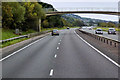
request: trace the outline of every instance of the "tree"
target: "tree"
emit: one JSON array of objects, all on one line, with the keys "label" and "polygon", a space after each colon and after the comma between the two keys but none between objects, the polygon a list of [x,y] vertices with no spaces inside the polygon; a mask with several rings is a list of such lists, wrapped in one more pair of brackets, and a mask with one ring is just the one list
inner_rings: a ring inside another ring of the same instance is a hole
[{"label": "tree", "polygon": [[118,28],[120,28],[120,22],[118,25]]},{"label": "tree", "polygon": [[29,28],[33,28],[32,29],[38,30],[39,22],[39,18],[44,19],[45,18],[45,14],[43,10],[42,11],[42,6],[36,2],[32,3],[33,2],[27,2],[22,5],[26,8],[25,19],[25,23],[24,23],[26,27],[27,28],[25,29],[24,27],[25,31],[27,29]]},{"label": "tree", "polygon": [[12,7],[10,7],[10,5],[8,3],[4,2],[2,4],[2,17],[3,27],[7,27],[10,28],[11,26],[10,27],[12,20],[13,22],[13,18]]},{"label": "tree", "polygon": [[73,24],[75,26],[84,26],[84,23],[80,20],[76,19]]},{"label": "tree", "polygon": [[43,27],[45,28],[49,28],[50,27],[48,21],[49,20],[44,20],[43,23]]},{"label": "tree", "polygon": [[35,3],[35,5],[34,12],[37,13],[37,18],[45,19],[43,18],[45,18],[45,14],[44,10],[43,10],[41,5],[37,3]]},{"label": "tree", "polygon": [[72,24],[71,24],[66,20],[63,18],[62,19],[63,25],[66,26],[72,26]]},{"label": "tree", "polygon": [[24,18],[25,12],[25,8],[22,6],[17,2],[11,2],[8,4],[12,7],[13,19],[14,21],[13,22],[14,26],[13,24],[14,28],[21,28],[22,21],[23,23],[25,19]]},{"label": "tree", "polygon": [[115,27],[115,24],[110,22],[107,23],[108,27]]},{"label": "tree", "polygon": [[3,18],[3,27],[6,27],[14,29],[16,28],[20,28],[20,26],[19,26],[24,20],[25,8],[22,6],[17,2],[3,2],[2,7],[2,12],[3,16],[2,14]]},{"label": "tree", "polygon": [[106,23],[107,22],[102,22],[101,24],[100,22],[98,26],[103,27],[115,27],[115,23],[110,22]]},{"label": "tree", "polygon": [[[49,27],[63,27],[64,26],[62,20],[61,15],[56,15],[52,16],[49,16],[45,19],[48,20],[49,24]],[[42,23],[42,25],[43,25],[43,24]]]},{"label": "tree", "polygon": [[101,24],[100,22],[98,26],[103,27],[107,27],[107,24],[105,22],[101,22]]}]

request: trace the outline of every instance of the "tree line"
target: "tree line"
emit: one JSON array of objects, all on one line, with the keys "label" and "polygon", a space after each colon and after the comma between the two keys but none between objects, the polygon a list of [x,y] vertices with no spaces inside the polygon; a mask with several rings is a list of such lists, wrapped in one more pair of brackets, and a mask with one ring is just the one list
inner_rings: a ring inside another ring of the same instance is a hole
[{"label": "tree line", "polygon": [[3,28],[15,29],[17,28],[21,29],[25,31],[28,29],[32,28],[33,29],[37,29],[36,25],[38,25],[38,20],[39,18],[43,19],[45,18],[45,14],[43,10],[41,5],[36,2],[3,2],[2,5],[2,20]]},{"label": "tree line", "polygon": [[97,26],[104,27],[117,27],[118,25],[116,23],[110,22],[105,23],[107,22],[102,22],[97,24],[99,25]]},{"label": "tree line", "polygon": [[24,31],[27,31],[29,29],[33,29],[37,31],[38,29],[39,23],[39,19],[41,19],[41,24],[42,28],[52,28],[56,27],[60,28],[66,26],[79,26],[84,25],[82,21],[75,19],[70,18],[66,19],[62,17],[62,15],[47,16],[45,16],[45,13],[44,8],[53,8],[53,10],[55,10],[51,4],[49,4],[41,2],[3,2],[2,5],[2,26],[3,28],[16,29],[20,29]]}]

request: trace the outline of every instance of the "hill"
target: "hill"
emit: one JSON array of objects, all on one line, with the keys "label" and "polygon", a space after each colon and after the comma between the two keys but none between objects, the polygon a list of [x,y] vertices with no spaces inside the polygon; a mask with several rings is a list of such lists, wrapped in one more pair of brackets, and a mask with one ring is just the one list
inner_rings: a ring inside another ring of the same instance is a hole
[{"label": "hill", "polygon": [[78,19],[84,22],[85,25],[90,25],[91,27],[91,25],[95,26],[99,23],[103,23],[102,22],[106,23],[110,22],[113,23],[118,24],[118,22],[109,21],[97,19],[87,18],[83,17],[73,14],[65,14],[61,16],[66,20],[68,20],[69,23],[70,21],[70,23],[74,21],[74,19]]}]

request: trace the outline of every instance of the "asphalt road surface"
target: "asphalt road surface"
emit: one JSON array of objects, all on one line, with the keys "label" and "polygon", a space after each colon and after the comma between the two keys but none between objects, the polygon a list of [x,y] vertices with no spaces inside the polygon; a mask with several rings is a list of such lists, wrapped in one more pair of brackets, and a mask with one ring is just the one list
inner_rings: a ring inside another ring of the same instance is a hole
[{"label": "asphalt road surface", "polygon": [[[112,34],[108,34],[108,32],[103,31],[103,32],[102,36],[101,34],[96,34],[100,36],[101,36],[115,40],[118,40],[119,42],[118,35],[118,31],[116,35]],[[95,34],[95,30],[91,29],[93,30],[85,29],[80,29],[90,33]]]},{"label": "asphalt road surface", "polygon": [[118,67],[111,62],[107,59],[101,55],[99,53],[89,46],[81,39],[74,33],[75,29],[72,29],[68,30],[60,30],[60,35],[58,36],[53,36],[49,35],[35,42],[35,43],[28,47],[18,52],[12,56],[2,61],[3,69],[3,78],[118,78]]}]

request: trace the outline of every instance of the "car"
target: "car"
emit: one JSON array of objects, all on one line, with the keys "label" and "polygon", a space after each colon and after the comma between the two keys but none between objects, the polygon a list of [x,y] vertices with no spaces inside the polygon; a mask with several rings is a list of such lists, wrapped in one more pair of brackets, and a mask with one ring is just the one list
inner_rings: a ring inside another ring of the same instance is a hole
[{"label": "car", "polygon": [[53,30],[52,31],[52,36],[55,35],[59,35],[59,33],[57,29]]},{"label": "car", "polygon": [[116,32],[115,28],[109,28],[108,33],[109,34],[116,34]]},{"label": "car", "polygon": [[67,29],[70,29],[68,26]]},{"label": "car", "polygon": [[96,29],[95,32],[97,34],[103,34],[103,33],[102,29]]},{"label": "car", "polygon": [[82,27],[82,29],[86,29],[88,27]]},{"label": "car", "polygon": [[92,30],[92,27],[88,27],[89,30]]}]

